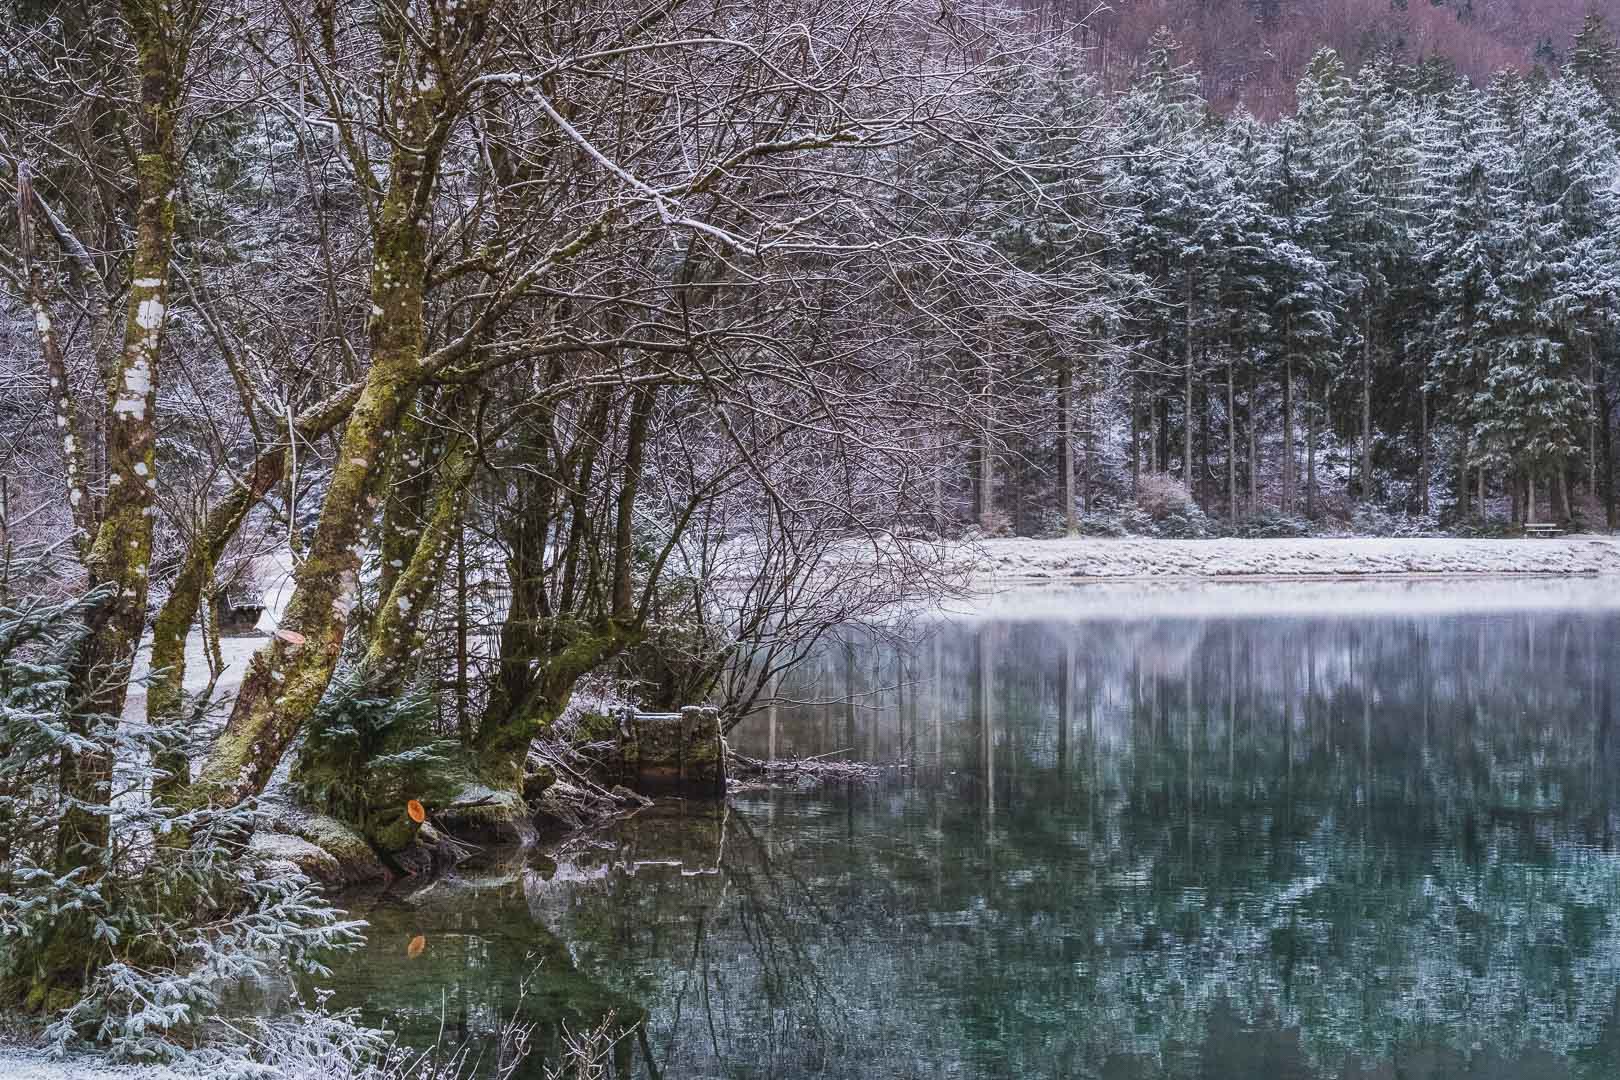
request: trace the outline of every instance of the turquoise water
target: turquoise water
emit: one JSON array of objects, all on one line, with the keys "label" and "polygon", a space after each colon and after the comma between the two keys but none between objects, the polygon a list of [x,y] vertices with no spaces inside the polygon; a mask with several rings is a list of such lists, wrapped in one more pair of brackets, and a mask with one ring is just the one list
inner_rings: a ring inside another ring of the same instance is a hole
[{"label": "turquoise water", "polygon": [[1428,592],[1365,605],[1309,602],[1272,616],[1218,594],[1187,605],[1118,593],[1105,604],[1003,604],[943,622],[906,649],[854,633],[802,667],[783,688],[802,703],[752,717],[733,739],[746,754],[851,756],[902,763],[875,786],[737,793],[727,806],[672,802],[528,860],[467,867],[458,877],[360,902],[375,928],[368,949],[339,968],[337,1004],[358,1004],[419,1042],[444,1030],[477,1043],[515,1015],[538,1025],[528,1075],[541,1076],[565,1033],[614,1017],[616,1075],[675,1077],[1545,1078],[1620,1076],[1620,856],[1617,852],[1616,614],[1596,607],[1541,606],[1460,611]]}]

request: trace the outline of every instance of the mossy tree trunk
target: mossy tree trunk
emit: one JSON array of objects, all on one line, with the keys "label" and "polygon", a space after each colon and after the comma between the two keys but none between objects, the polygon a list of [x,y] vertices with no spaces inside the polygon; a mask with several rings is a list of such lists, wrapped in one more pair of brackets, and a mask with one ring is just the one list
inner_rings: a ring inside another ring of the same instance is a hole
[{"label": "mossy tree trunk", "polygon": [[371,679],[385,693],[399,690],[408,673],[411,660],[421,643],[420,624],[441,581],[453,545],[464,522],[468,491],[476,460],[470,438],[460,432],[449,440],[437,470],[436,490],[430,511],[423,517],[409,561],[399,570],[379,607],[364,663]]},{"label": "mossy tree trunk", "polygon": [[[143,629],[152,544],[155,485],[156,398],[174,230],[173,188],[180,168],[176,135],[186,78],[187,46],[177,15],[167,0],[125,0],[122,11],[132,34],[139,90],[134,119],[137,200],[131,273],[121,355],[105,389],[105,465],[108,488],[99,522],[84,558],[91,586],[109,588],[109,599],[91,616],[87,643],[75,669],[71,723],[78,728],[121,714],[129,683],[116,674],[131,663]],[[60,831],[60,859],[65,866],[89,865],[107,839],[107,818],[90,807],[109,801],[112,763],[104,754],[63,752],[61,784],[67,800]]]},{"label": "mossy tree trunk", "polygon": [[[180,719],[185,700],[183,687],[186,671],[185,642],[220,558],[252,508],[284,479],[289,446],[282,442],[263,451],[246,471],[245,481],[238,482],[220,503],[208,511],[203,528],[189,545],[168,596],[159,611],[152,630],[152,679],[148,686],[147,715],[151,724],[167,724]],[[356,384],[344,388],[296,418],[294,429],[298,438],[311,439],[333,429],[350,414],[362,387]],[[156,792],[162,797],[189,784],[189,762],[183,751],[177,751],[159,762],[170,777]]]},{"label": "mossy tree trunk", "polygon": [[334,672],[357,589],[361,540],[374,514],[385,469],[379,468],[421,381],[431,204],[439,178],[442,153],[463,101],[446,82],[482,38],[488,3],[463,3],[446,19],[429,26],[410,23],[410,14],[387,3],[377,6],[388,75],[386,114],[392,122],[389,182],[376,212],[371,275],[370,368],[344,432],[310,548],[294,575],[294,590],[277,637],[253,657],[227,724],[212,748],[202,774],[201,797],[229,804],[260,793],[296,734],[322,698]]},{"label": "mossy tree trunk", "polygon": [[[482,773],[493,785],[518,790],[524,759],[534,738],[544,733],[567,705],[578,679],[641,640],[652,588],[635,589],[635,502],[640,489],[645,448],[658,395],[655,386],[643,385],[629,392],[629,414],[616,440],[611,424],[610,395],[599,396],[568,453],[544,446],[536,450],[541,459],[556,463],[554,471],[531,483],[507,530],[512,549],[512,600],[502,628],[499,675],[472,746]],[[597,481],[598,448],[612,444],[623,450],[618,485]],[[566,531],[560,569],[547,560],[547,541]],[[599,487],[603,493],[594,502],[587,494]],[[656,580],[657,564],[648,577]]]},{"label": "mossy tree trunk", "polygon": [[378,609],[373,614],[373,634],[383,615],[383,606],[416,550],[429,512],[428,501],[434,481],[434,441],[436,432],[425,413],[432,401],[425,390],[413,408],[408,408],[402,417],[398,434],[389,447],[382,509],[375,546],[379,552],[380,562],[377,593]]}]

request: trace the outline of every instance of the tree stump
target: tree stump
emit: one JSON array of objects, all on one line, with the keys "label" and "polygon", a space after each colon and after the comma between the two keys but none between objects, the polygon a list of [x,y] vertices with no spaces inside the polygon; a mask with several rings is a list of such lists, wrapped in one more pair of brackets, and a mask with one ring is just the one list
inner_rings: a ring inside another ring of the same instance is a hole
[{"label": "tree stump", "polygon": [[710,797],[723,797],[725,790],[725,756],[717,708],[688,706],[675,713],[642,713],[629,708],[618,711],[620,781],[637,791],[678,791]]}]

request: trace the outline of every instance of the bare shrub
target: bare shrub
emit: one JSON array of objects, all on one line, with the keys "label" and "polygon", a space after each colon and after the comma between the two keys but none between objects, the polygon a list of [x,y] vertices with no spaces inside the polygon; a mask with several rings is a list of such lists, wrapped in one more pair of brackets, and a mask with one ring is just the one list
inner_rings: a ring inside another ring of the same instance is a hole
[{"label": "bare shrub", "polygon": [[1135,499],[1138,507],[1154,521],[1160,521],[1175,515],[1185,516],[1197,510],[1196,504],[1182,482],[1170,474],[1146,474],[1139,480]]}]

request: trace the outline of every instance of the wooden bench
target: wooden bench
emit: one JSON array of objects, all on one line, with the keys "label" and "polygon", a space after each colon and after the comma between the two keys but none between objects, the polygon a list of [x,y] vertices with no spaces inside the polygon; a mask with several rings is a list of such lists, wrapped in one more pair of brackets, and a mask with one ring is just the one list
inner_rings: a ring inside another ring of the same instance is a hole
[{"label": "wooden bench", "polygon": [[1536,537],[1549,538],[1561,536],[1564,530],[1561,526],[1553,523],[1528,523],[1523,526],[1523,531],[1526,538]]}]

